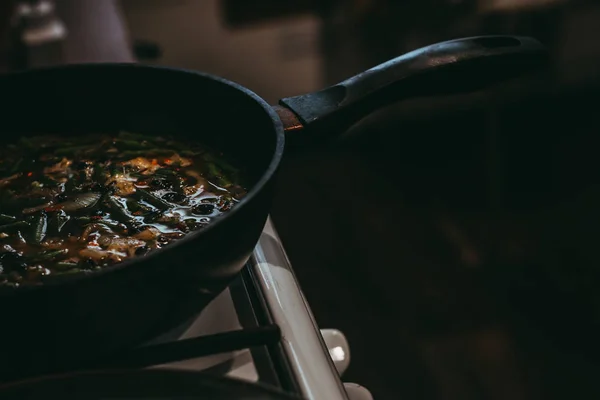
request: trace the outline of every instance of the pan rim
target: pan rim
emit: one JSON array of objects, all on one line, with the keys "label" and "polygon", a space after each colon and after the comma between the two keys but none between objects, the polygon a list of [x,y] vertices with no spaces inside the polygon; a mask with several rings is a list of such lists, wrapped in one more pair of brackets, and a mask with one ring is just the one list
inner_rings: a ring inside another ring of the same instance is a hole
[{"label": "pan rim", "polygon": [[204,72],[184,68],[134,63],[100,63],[89,63],[67,64],[6,73],[1,76],[5,79],[12,77],[49,73],[56,71],[104,69],[108,68],[121,69],[133,69],[179,73],[214,81],[234,89],[241,95],[248,97],[261,107],[262,111],[269,116],[276,136],[275,141],[275,146],[271,160],[259,179],[250,189],[247,195],[233,208],[213,221],[204,228],[190,233],[183,237],[173,242],[167,247],[153,251],[142,257],[135,257],[95,271],[64,276],[55,281],[51,280],[39,285],[11,287],[0,287],[0,297],[10,297],[26,295],[27,293],[47,291],[57,287],[62,287],[72,285],[131,267],[149,260],[164,252],[175,252],[180,246],[209,234],[225,221],[235,217],[245,205],[254,199],[269,182],[279,167],[285,149],[285,139],[283,123],[274,109],[261,97],[253,91],[244,86],[219,76]]}]

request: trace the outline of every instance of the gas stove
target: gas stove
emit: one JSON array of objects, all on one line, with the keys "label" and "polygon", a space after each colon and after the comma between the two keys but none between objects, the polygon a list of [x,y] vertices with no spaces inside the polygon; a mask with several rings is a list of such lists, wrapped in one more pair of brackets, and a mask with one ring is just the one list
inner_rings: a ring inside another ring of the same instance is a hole
[{"label": "gas stove", "polygon": [[151,368],[164,368],[200,371],[213,375],[230,377],[272,386],[282,390],[300,395],[308,399],[336,399],[367,400],[373,398],[368,390],[357,384],[343,383],[340,377],[350,363],[350,349],[343,333],[334,329],[319,329],[308,304],[299,286],[280,240],[270,220],[268,220],[252,256],[241,275],[196,318],[181,326],[143,345],[126,360],[111,360],[121,366]]}]

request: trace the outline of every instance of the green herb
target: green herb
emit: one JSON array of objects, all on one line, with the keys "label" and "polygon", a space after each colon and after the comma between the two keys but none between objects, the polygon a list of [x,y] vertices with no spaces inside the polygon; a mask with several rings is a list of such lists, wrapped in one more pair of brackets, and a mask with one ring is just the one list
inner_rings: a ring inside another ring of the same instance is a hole
[{"label": "green herb", "polygon": [[139,196],[150,204],[156,207],[161,210],[167,210],[173,207],[171,204],[162,199],[158,197],[146,190],[138,188],[136,192]]}]

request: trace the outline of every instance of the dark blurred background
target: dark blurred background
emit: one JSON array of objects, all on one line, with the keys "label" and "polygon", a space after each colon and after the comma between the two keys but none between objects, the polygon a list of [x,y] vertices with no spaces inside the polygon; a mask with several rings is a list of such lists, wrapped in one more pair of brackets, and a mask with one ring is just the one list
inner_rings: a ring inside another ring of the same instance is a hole
[{"label": "dark blurred background", "polygon": [[[349,337],[353,358],[345,379],[366,385],[378,399],[553,399],[598,397],[600,312],[598,254],[600,231],[598,160],[600,77],[600,2],[556,0],[289,0],[285,1],[215,0],[57,0],[57,7],[69,30],[65,48],[52,54],[65,62],[130,60],[196,69],[220,75],[249,87],[273,104],[281,97],[313,91],[418,47],[457,37],[484,34],[514,34],[535,36],[550,48],[553,64],[547,71],[469,95],[415,100],[392,106],[361,122],[335,145],[289,155],[285,162],[272,215],[304,291],[321,327],[338,327]],[[40,55],[18,53],[14,34],[1,52],[8,68],[19,68]]]}]

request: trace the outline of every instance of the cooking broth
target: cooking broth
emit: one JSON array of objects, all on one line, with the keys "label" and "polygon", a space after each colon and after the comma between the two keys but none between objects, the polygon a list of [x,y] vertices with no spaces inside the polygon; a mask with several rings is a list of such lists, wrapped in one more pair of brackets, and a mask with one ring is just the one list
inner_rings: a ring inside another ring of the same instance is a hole
[{"label": "cooking broth", "polygon": [[182,144],[167,138],[122,132],[112,135],[88,135],[70,138],[43,136],[24,138],[0,151],[0,286],[38,285],[56,276],[100,269],[132,257],[142,256],[209,224],[213,219],[229,211],[247,192],[240,184],[239,170],[231,165],[219,154],[201,145]]}]

